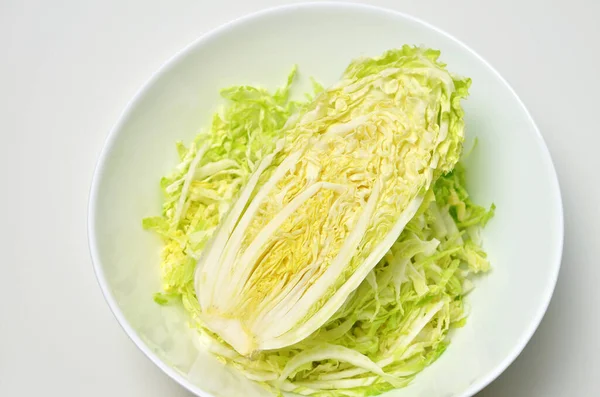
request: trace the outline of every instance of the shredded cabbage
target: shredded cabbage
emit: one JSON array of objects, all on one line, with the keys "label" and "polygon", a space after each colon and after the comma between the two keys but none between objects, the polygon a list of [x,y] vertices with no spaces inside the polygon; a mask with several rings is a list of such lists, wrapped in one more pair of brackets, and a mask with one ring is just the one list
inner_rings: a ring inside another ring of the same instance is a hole
[{"label": "shredded cabbage", "polygon": [[295,72],[294,68],[285,86],[272,94],[261,88],[239,86],[222,91],[229,105],[214,117],[210,132],[201,133],[188,148],[178,143],[181,162],[173,174],[160,182],[166,199],[162,216],[144,219],[143,226],[159,233],[164,241],[161,268],[165,291],[154,296],[159,304],[184,304],[205,348],[250,378],[274,390],[317,396],[368,396],[407,385],[419,371],[434,361],[446,349],[449,328],[464,326],[467,314],[463,298],[472,288],[472,274],[489,271],[489,263],[480,244],[479,232],[493,214],[494,206],[488,210],[472,203],[465,187],[464,168],[458,161],[462,147],[463,127],[460,99],[466,96],[470,81],[447,73],[437,51],[405,46],[376,58],[362,58],[351,63],[339,84],[325,91],[316,83],[314,96],[300,103],[288,99]]}]

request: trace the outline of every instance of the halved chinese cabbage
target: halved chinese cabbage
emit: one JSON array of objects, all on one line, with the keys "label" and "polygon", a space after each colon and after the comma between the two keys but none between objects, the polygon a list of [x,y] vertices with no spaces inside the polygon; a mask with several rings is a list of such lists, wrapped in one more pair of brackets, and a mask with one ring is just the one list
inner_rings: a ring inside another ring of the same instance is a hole
[{"label": "halved chinese cabbage", "polygon": [[203,252],[195,271],[195,290],[199,305],[198,316],[203,325],[218,335],[242,355],[250,356],[260,351],[282,348],[299,342],[317,330],[333,316],[391,247],[407,224],[415,215],[432,183],[442,174],[450,171],[459,159],[463,138],[463,123],[460,99],[466,96],[470,81],[451,75],[437,59],[438,51],[405,47],[385,53],[382,57],[357,59],[350,64],[339,83],[321,93],[304,111],[288,120],[273,152],[263,158],[257,165]]}]

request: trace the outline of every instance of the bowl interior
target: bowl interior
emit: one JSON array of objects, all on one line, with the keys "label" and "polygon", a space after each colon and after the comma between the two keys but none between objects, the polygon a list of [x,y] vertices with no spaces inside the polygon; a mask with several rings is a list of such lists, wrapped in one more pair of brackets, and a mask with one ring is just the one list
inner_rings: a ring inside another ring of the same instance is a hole
[{"label": "bowl interior", "polygon": [[558,272],[562,243],[562,211],[557,181],[549,155],[533,122],[522,104],[504,81],[485,62],[459,42],[434,28],[404,15],[370,7],[333,4],[288,7],[258,14],[230,24],[192,44],[163,67],[135,98],[113,131],[101,158],[93,185],[90,209],[90,244],[101,286],[118,319],[136,343],[153,361],[186,387],[198,394],[228,397],[264,394],[262,390],[242,379],[196,348],[183,311],[157,306],[151,295],[160,290],[159,269],[160,239],[141,229],[141,218],[160,213],[161,198],[158,184],[161,177],[176,165],[175,140],[192,140],[199,128],[207,126],[219,103],[219,89],[234,84],[252,83],[272,88],[281,84],[293,64],[298,64],[301,75],[300,91],[308,76],[313,76],[326,85],[335,82],[351,59],[363,55],[375,55],[404,44],[415,44],[440,49],[450,71],[473,78],[471,96],[464,102],[468,140],[478,137],[478,146],[468,159],[468,179],[470,191],[479,204],[497,204],[497,214],[484,231],[484,246],[490,255],[493,272],[477,280],[477,287],[469,297],[471,312],[467,325],[453,334],[451,345],[438,361],[419,375],[409,388],[389,392],[386,396],[469,396],[494,379],[519,353],[537,326],[549,301]]}]

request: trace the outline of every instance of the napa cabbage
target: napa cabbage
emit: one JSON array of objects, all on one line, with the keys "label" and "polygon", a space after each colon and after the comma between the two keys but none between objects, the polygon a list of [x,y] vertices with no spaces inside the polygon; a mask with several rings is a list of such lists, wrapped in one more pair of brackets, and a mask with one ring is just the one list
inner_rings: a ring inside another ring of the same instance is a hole
[{"label": "napa cabbage", "polygon": [[251,86],[236,86],[222,91],[229,104],[215,116],[209,131],[199,134],[189,147],[177,143],[181,164],[160,182],[165,198],[162,216],[144,219],[143,226],[159,233],[164,240],[161,269],[164,291],[154,297],[159,304],[182,304],[187,311],[202,346],[227,364],[277,393],[284,391],[317,396],[367,396],[408,384],[416,374],[442,354],[448,343],[448,330],[464,325],[468,312],[464,298],[473,287],[473,274],[489,271],[489,263],[481,245],[480,230],[492,216],[495,208],[486,209],[473,203],[466,189],[465,170],[460,160],[464,126],[460,100],[465,97],[471,80],[451,75],[438,59],[438,51],[406,46],[378,57],[353,60],[338,83],[325,90],[317,84],[305,101],[290,101],[289,91],[295,75],[294,68],[285,86],[273,93]]},{"label": "napa cabbage", "polygon": [[391,247],[423,202],[425,194],[438,176],[451,170],[460,156],[463,138],[463,125],[460,99],[467,94],[468,80],[454,77],[436,60],[437,52],[407,48],[400,51],[392,51],[379,58],[362,58],[351,63],[339,83],[321,93],[296,117],[287,122],[273,152],[263,158],[248,180],[198,262],[195,277],[195,289],[200,305],[202,322],[241,354],[249,356],[259,351],[287,347],[304,339],[321,327],[342,305]]}]

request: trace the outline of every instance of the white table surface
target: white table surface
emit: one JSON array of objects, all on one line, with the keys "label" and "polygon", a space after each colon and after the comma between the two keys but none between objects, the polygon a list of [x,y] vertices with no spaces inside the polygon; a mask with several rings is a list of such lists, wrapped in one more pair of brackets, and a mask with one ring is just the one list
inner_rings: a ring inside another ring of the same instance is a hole
[{"label": "white table surface", "polygon": [[[122,331],[104,301],[94,275],[88,250],[86,224],[88,192],[95,163],[109,130],[133,94],[167,58],[205,32],[236,17],[288,1],[266,0],[161,0],[47,1],[1,0],[0,5],[0,139],[1,190],[0,329],[0,396],[190,396],[145,358]],[[600,55],[599,2],[595,0],[512,0],[494,1],[468,0],[379,0],[370,2],[412,14],[449,31],[484,56],[507,78],[533,114],[552,153],[561,183],[565,209],[566,238],[562,269],[553,300],[538,331],[517,361],[480,396],[595,396],[600,388],[600,286],[600,180],[600,137]]]}]

